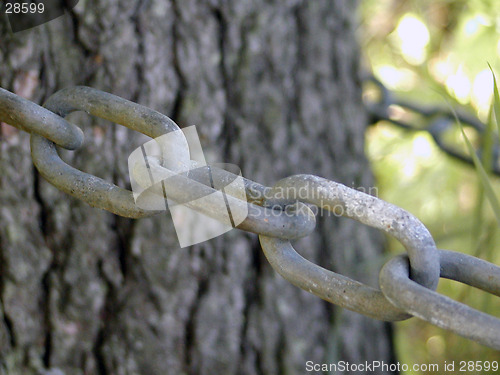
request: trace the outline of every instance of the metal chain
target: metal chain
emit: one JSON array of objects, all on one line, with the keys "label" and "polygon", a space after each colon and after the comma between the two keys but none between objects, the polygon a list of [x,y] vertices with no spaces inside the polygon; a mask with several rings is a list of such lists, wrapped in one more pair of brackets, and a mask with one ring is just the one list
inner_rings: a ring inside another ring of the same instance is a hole
[{"label": "metal chain", "polygon": [[[481,141],[486,131],[486,126],[479,120],[471,115],[459,110],[454,113],[448,108],[436,106],[424,106],[409,102],[398,98],[390,91],[378,80],[375,77],[371,76],[364,79],[365,83],[374,85],[378,92],[378,98],[375,100],[367,100],[365,106],[370,116],[369,123],[374,125],[382,121],[386,121],[403,129],[409,131],[424,131],[430,134],[439,148],[448,155],[471,166],[475,166],[470,156],[465,153],[464,149],[457,145],[450,144],[445,138],[446,133],[454,128],[458,130],[457,118],[463,127],[473,129],[478,134]],[[499,163],[500,149],[498,143],[496,143],[493,150],[491,164],[491,172],[497,176],[500,176],[500,161]],[[420,122],[418,126],[413,123],[410,123],[397,118],[390,110],[397,107],[407,114],[412,114],[417,116],[414,122]],[[480,156],[483,151],[481,146],[477,152]]]},{"label": "metal chain", "polygon": [[[389,321],[402,320],[414,316],[496,349],[500,349],[500,319],[475,310],[435,292],[439,277],[453,279],[500,296],[500,267],[474,257],[455,252],[437,249],[431,234],[418,219],[403,209],[372,196],[320,177],[309,175],[297,175],[281,180],[271,188],[243,178],[246,201],[230,193],[227,197],[233,207],[247,209],[248,217],[235,228],[258,234],[264,252],[272,267],[291,283],[330,302],[377,319]],[[138,218],[149,216],[160,212],[143,210],[136,206],[132,192],[67,165],[58,155],[56,145],[69,149],[77,149],[83,142],[83,133],[78,127],[65,121],[64,117],[73,111],[82,110],[90,114],[128,127],[154,138],[179,129],[171,119],[155,111],[111,94],[87,87],[74,87],[61,90],[52,95],[42,107],[0,88],[0,122],[8,123],[31,134],[31,151],[34,164],[42,176],[59,189],[96,207],[127,217]],[[383,231],[398,239],[406,249],[408,255],[392,258],[382,268],[379,279],[380,290],[327,270],[301,257],[292,247],[290,240],[307,236],[315,229],[314,207],[324,209],[353,219]],[[169,184],[150,184],[146,188],[163,192],[164,196],[176,202],[180,202],[217,220],[223,220],[214,202],[205,199],[202,205],[196,203],[196,197],[208,197],[217,190],[207,185],[201,177],[207,170],[220,181],[234,181],[235,175],[223,169],[208,166],[179,174],[172,173],[158,159],[144,155],[147,168],[134,170],[140,180],[145,180],[152,171],[169,177]],[[380,85],[384,94],[380,102],[371,106],[370,113],[378,119],[390,119],[386,114],[390,102],[388,92]],[[435,130],[445,119],[440,115],[440,120],[432,122],[429,130],[435,139],[441,139]],[[484,129],[479,124],[467,119],[466,123],[478,129]]]}]

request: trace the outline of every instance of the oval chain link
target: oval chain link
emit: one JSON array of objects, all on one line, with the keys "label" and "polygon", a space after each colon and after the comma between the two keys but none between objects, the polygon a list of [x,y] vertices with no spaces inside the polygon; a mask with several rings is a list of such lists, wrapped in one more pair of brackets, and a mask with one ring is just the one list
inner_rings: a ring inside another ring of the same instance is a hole
[{"label": "oval chain link", "polygon": [[340,215],[354,219],[366,225],[382,230],[399,240],[408,252],[411,264],[411,278],[423,286],[435,290],[439,279],[439,259],[434,241],[427,229],[421,222],[408,212],[394,205],[372,196],[327,179],[312,175],[296,175],[281,180],[274,185],[266,204],[279,206],[292,204],[298,201],[312,204],[332,212],[336,212]]},{"label": "oval chain link", "polygon": [[[398,239],[407,249],[412,265],[412,279],[428,288],[435,289],[439,278],[439,261],[437,251],[432,237],[423,224],[405,210],[383,201],[377,198],[335,182],[311,175],[296,175],[281,180],[274,186],[266,203],[270,205],[287,205],[298,201],[313,204],[321,208],[356,220],[362,223],[384,231]],[[381,292],[344,276],[327,270],[304,259],[294,250],[290,242],[270,237],[261,236],[260,239],[263,250],[269,262],[282,276],[293,284],[330,302],[354,311],[384,320],[400,320],[410,317],[390,304]]]},{"label": "oval chain link", "polygon": [[[493,348],[500,350],[500,319],[484,313],[421,286],[409,278],[409,264],[407,256],[397,256],[388,261],[383,267],[379,276],[380,287],[383,293],[393,305],[439,327],[450,330],[462,336]],[[500,296],[500,268],[492,264],[470,256],[450,251],[439,250],[440,258],[441,276],[471,285]]]},{"label": "oval chain link", "polygon": [[[157,214],[162,211],[151,211],[140,209],[136,205],[131,191],[69,166],[59,156],[53,143],[41,136],[32,135],[31,140],[32,155],[35,166],[44,178],[59,189],[96,207],[102,208],[121,216],[139,218]],[[169,132],[180,129],[170,118],[156,111],[102,91],[87,87],[74,87],[61,90],[50,97],[45,104],[46,108],[63,117],[74,111],[82,110],[92,115],[120,124],[154,138],[159,137]],[[283,238],[300,238],[310,233],[315,228],[315,217],[305,210],[297,215],[290,211],[278,212],[250,203],[248,209],[248,216],[237,228],[260,234],[273,235]],[[173,200],[184,201],[203,196],[210,198],[216,190],[179,174],[175,179],[175,183],[166,184],[168,197]],[[220,212],[213,206],[197,206],[195,201],[194,208],[198,207],[199,211],[217,219]],[[261,191],[265,188],[247,180],[247,186],[255,192]],[[246,205],[248,203],[229,196],[233,205]],[[225,174],[224,170],[218,170],[218,174]]]},{"label": "oval chain link", "polygon": [[[260,239],[264,252],[274,269],[292,283],[328,301],[375,318],[385,320],[400,320],[416,316],[488,346],[500,349],[500,323],[498,319],[465,306],[435,292],[439,277],[450,278],[482,289],[496,295],[500,295],[500,267],[468,255],[437,249],[430,234],[420,221],[404,210],[379,199],[326,179],[310,175],[299,175],[280,180],[272,189],[243,178],[247,200],[235,204],[248,204],[249,218],[238,228],[260,234]],[[73,111],[82,110],[92,115],[121,124],[154,138],[179,128],[171,119],[155,111],[111,94],[87,87],[74,87],[61,90],[50,97],[44,108],[0,88],[0,120],[31,133],[32,156],[35,166],[46,179],[61,190],[90,204],[122,216],[138,218],[152,215],[161,211],[140,210],[135,204],[132,192],[67,165],[58,155],[55,144],[68,149],[77,149],[83,141],[83,132],[62,118]],[[311,204],[384,231],[398,239],[406,249],[409,255],[392,258],[381,270],[379,280],[381,291],[321,267],[301,257],[293,248],[289,240],[308,235],[315,227],[315,218],[310,208]],[[186,203],[191,197],[211,195],[214,189],[197,181],[196,173],[203,173],[202,169],[196,169],[189,176],[177,175],[170,183],[169,197]],[[442,131],[452,123],[449,117],[439,115],[428,129],[439,144]],[[377,118],[384,118],[388,106],[395,103],[381,85],[383,95],[378,105],[373,105],[371,112]],[[235,175],[221,169],[210,167],[213,175],[223,182],[234,180]],[[434,116],[438,112],[428,111],[406,104],[408,109],[422,112],[424,116]],[[470,126],[481,132],[483,128],[473,120],[466,120]],[[212,209],[194,204],[195,209],[210,214]],[[149,164],[158,169],[165,167],[151,159]],[[400,126],[419,130],[407,124],[401,122]],[[381,104],[386,107],[381,113]]]},{"label": "oval chain link", "polygon": [[0,121],[9,124],[29,133],[34,134],[38,134],[67,149],[74,150],[80,147],[83,142],[83,132],[76,126],[69,123],[59,116],[48,110],[30,101],[8,91],[0,87]]},{"label": "oval chain link", "polygon": [[[159,213],[154,211],[145,211],[136,206],[131,191],[119,187],[100,178],[71,167],[62,160],[58,154],[54,143],[38,134],[31,134],[31,151],[34,164],[37,169],[44,178],[56,187],[66,193],[84,201],[92,206],[104,209],[121,216],[132,218],[139,218],[153,215]],[[158,137],[170,131],[179,129],[175,123],[167,117],[153,110],[108,93],[92,88],[79,86],[63,89],[52,95],[43,106],[58,115],[64,117],[74,111],[81,110],[98,117],[123,125],[152,137]]]}]

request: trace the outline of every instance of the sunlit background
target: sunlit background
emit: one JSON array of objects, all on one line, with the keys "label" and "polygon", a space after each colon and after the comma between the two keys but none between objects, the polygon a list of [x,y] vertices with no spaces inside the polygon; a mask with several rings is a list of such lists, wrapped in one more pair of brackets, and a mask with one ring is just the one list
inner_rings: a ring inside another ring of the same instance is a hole
[{"label": "sunlit background", "polygon": [[[361,2],[362,23],[359,32],[363,50],[365,68],[401,99],[423,105],[459,108],[477,117],[484,122],[488,122],[493,94],[493,78],[488,62],[498,78],[500,49],[500,1],[490,0],[449,1],[444,0],[365,0]],[[382,121],[367,130],[366,148],[376,179],[380,197],[406,209],[421,219],[431,232],[437,243],[438,247],[467,253],[500,264],[500,238],[497,223],[483,192],[475,169],[451,158],[438,148],[429,134],[423,131],[409,132]],[[439,363],[468,360],[500,360],[500,353],[414,318],[396,325],[396,344],[399,360],[405,363]],[[447,280],[440,280],[439,292],[500,318],[500,299],[475,289]],[[458,127],[447,135],[450,141],[465,150],[463,138]],[[476,147],[485,141],[471,129],[467,129],[467,135]],[[412,116],[401,109],[394,108],[394,115],[411,122]],[[403,252],[398,242],[388,239],[389,252]],[[495,193],[500,197],[499,177],[491,177]]]}]

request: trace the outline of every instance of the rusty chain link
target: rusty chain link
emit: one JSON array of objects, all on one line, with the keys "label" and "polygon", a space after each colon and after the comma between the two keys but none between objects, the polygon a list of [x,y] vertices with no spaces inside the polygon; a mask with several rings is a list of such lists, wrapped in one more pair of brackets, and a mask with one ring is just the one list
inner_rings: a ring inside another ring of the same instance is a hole
[{"label": "rusty chain link", "polygon": [[[372,196],[320,177],[309,175],[297,175],[281,180],[271,188],[243,178],[246,201],[229,192],[227,198],[231,207],[248,211],[246,219],[234,227],[258,234],[264,252],[272,267],[291,283],[330,302],[377,319],[389,321],[402,320],[414,316],[496,349],[500,349],[500,319],[473,309],[435,292],[440,277],[453,279],[500,296],[500,267],[474,257],[455,252],[437,249],[432,236],[419,220],[403,209]],[[83,131],[63,119],[69,113],[80,110],[125,126],[154,138],[180,129],[171,119],[153,110],[102,91],[86,87],[74,87],[58,91],[48,99],[43,107],[0,88],[0,122],[4,122],[31,133],[31,151],[34,164],[42,176],[59,189],[96,207],[127,217],[140,218],[159,213],[138,208],[132,192],[67,165],[58,155],[56,145],[71,150],[79,148],[83,141]],[[379,274],[379,290],[323,268],[301,257],[293,248],[290,241],[309,235],[315,228],[314,207],[327,210],[381,230],[398,239],[407,251],[407,255],[394,257],[386,263]],[[180,202],[217,220],[222,220],[215,203],[206,199],[203,204],[196,203],[196,198],[210,196],[217,188],[204,182],[202,177],[207,171],[219,181],[234,181],[235,174],[213,166],[206,166],[184,173],[173,174],[160,160],[143,154],[148,170],[137,168],[134,172],[142,182],[154,172],[169,177],[169,184],[152,183],[145,187],[176,202]],[[388,115],[388,107],[396,103],[385,88],[379,86],[383,93],[381,101],[368,105],[374,120],[384,119],[394,122]],[[449,126],[453,121],[438,111],[429,111],[423,116],[438,117],[427,129],[439,144],[440,134],[437,130]],[[465,123],[481,132],[484,126],[475,120],[461,118]],[[452,152],[451,155],[467,162],[467,156]],[[402,123],[398,125],[414,129],[408,124]],[[418,111],[418,107],[406,107]]]}]

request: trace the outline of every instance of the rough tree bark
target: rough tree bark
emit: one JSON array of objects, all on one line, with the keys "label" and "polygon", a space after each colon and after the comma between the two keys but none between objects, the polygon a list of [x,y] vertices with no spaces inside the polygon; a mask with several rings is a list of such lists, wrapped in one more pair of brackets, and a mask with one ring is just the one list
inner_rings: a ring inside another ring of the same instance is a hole
[{"label": "rough tree bark", "polygon": [[[167,215],[138,220],[125,219],[90,207],[60,192],[38,176],[30,160],[29,135],[3,124],[0,147],[0,256],[0,374],[303,374],[306,361],[393,361],[390,325],[333,307],[284,281],[266,262],[256,236],[235,230],[211,241],[179,250],[172,222]],[[40,103],[61,87],[78,84],[92,86],[146,105],[172,117],[180,126],[197,125],[208,160],[238,164],[244,176],[267,185],[291,174],[312,173],[353,186],[371,186],[372,180],[363,151],[365,116],[361,101],[354,1],[333,0],[306,1],[82,0],[71,12],[45,25],[11,35],[3,28],[0,35],[0,86]],[[296,243],[303,255],[329,268],[375,285],[377,270],[371,266],[382,250],[380,235],[348,219],[320,218],[315,234]],[[124,128],[80,114],[69,117],[85,131],[85,144],[79,151],[62,153],[72,165],[125,187],[128,183],[127,156],[146,139]]]}]

